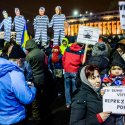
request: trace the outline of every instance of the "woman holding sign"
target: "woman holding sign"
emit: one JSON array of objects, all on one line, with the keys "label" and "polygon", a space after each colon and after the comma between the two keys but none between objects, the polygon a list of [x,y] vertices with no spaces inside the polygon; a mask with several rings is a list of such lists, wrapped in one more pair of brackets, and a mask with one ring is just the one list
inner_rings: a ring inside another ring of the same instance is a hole
[{"label": "woman holding sign", "polygon": [[73,101],[71,107],[70,125],[105,125],[115,125],[114,122],[114,118],[113,120],[110,116],[111,112],[102,112],[102,100],[100,92],[101,86],[101,80],[99,70],[96,66],[92,65],[87,65],[81,69],[80,74],[81,86],[76,93],[75,96],[72,101]]}]

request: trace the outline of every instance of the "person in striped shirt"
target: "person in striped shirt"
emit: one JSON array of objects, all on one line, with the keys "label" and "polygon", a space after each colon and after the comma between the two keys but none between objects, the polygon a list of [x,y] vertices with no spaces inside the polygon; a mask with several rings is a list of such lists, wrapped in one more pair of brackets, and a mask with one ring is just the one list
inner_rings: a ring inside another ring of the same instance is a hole
[{"label": "person in striped shirt", "polygon": [[47,15],[43,15],[45,14],[45,8],[44,7],[40,7],[39,11],[39,15],[36,16],[34,20],[34,26],[35,36],[35,40],[38,41],[40,40],[42,42],[42,46],[46,45],[47,43],[47,30],[49,23],[49,19]]},{"label": "person in striped shirt", "polygon": [[26,21],[23,15],[20,15],[20,11],[19,8],[15,8],[15,12],[16,16],[15,15],[14,22],[13,23],[15,28],[16,34],[16,42],[21,45],[21,41],[23,33],[24,28]]},{"label": "person in striped shirt", "polygon": [[11,30],[12,22],[12,18],[8,16],[8,13],[4,10],[2,13],[4,18],[2,22],[0,24],[0,30],[4,25],[4,39],[6,42],[10,42]]},{"label": "person in striped shirt", "polygon": [[58,5],[55,9],[56,14],[54,14],[51,21],[49,25],[49,27],[53,27],[54,33],[54,41],[53,45],[55,46],[56,45],[60,45],[62,41],[63,38],[65,38],[64,27],[64,23],[66,19],[65,15],[63,14],[61,14],[61,7],[59,6]]}]

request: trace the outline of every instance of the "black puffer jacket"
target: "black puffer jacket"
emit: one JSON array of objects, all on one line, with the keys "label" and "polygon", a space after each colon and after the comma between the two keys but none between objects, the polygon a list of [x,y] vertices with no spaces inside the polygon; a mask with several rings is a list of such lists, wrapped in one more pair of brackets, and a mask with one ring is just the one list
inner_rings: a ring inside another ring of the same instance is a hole
[{"label": "black puffer jacket", "polygon": [[[111,117],[108,118],[104,123],[100,124],[96,116],[97,114],[102,112],[103,111],[102,108],[102,100],[101,95],[94,90],[90,84],[85,76],[84,74],[81,80],[82,81],[84,81],[81,86],[76,93],[72,101],[71,109],[70,124],[71,125],[115,125],[114,123],[114,119]],[[84,67],[83,68],[84,70]]]}]

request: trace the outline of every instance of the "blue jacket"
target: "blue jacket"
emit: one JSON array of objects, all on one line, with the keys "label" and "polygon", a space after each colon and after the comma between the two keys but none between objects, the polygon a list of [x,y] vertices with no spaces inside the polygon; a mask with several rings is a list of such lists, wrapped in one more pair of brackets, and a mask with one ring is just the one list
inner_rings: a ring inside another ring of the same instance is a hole
[{"label": "blue jacket", "polygon": [[59,61],[55,62],[57,63],[52,63],[52,55],[53,54],[49,55],[48,60],[48,68],[52,70],[57,69],[63,69],[62,62],[62,54],[60,54],[58,55]]},{"label": "blue jacket", "polygon": [[5,59],[1,58],[0,59],[0,124],[10,124],[17,123],[22,120],[26,117],[25,108],[25,106],[23,105],[31,103],[34,99],[35,97],[36,91],[35,87],[28,87],[28,85],[25,80],[25,78],[21,69],[15,64]]}]

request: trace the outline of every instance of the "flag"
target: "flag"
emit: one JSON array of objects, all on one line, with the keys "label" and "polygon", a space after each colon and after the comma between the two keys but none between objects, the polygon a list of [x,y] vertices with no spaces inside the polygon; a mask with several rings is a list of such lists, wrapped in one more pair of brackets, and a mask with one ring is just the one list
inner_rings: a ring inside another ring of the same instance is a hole
[{"label": "flag", "polygon": [[21,41],[21,45],[24,49],[25,48],[26,42],[29,40],[29,36],[27,31],[27,27],[26,23],[25,23],[23,32]]}]

